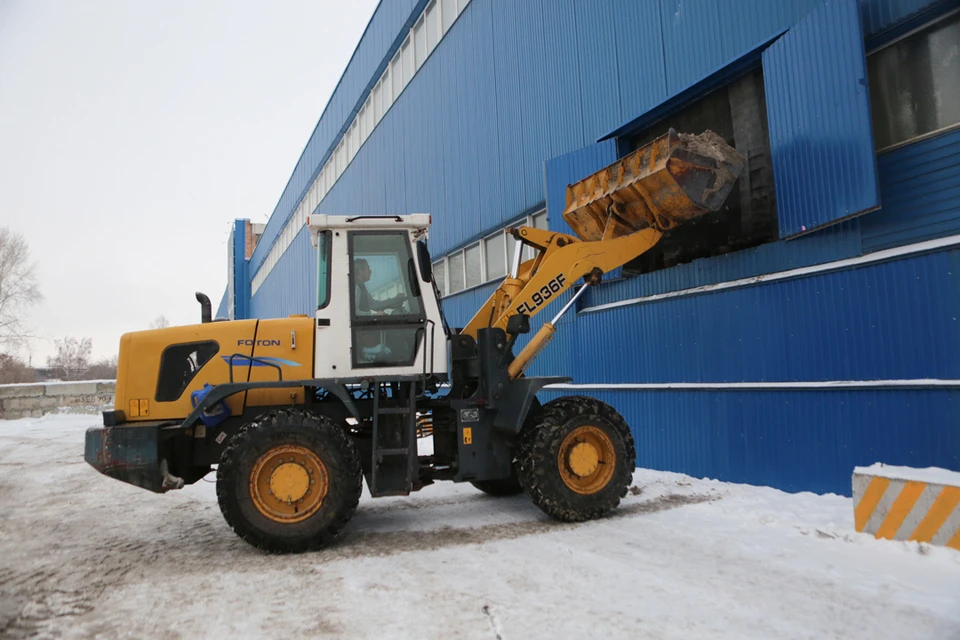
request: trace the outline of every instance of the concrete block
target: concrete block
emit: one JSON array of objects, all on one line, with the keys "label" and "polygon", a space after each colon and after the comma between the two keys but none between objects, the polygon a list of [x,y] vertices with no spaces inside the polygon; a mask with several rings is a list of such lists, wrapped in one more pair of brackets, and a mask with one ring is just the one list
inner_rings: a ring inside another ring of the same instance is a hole
[{"label": "concrete block", "polygon": [[61,409],[74,412],[97,413],[102,410],[112,408],[115,396],[115,381],[79,381],[75,382],[20,385],[0,385],[0,419],[16,419],[26,417],[39,417],[54,410]]},{"label": "concrete block", "polygon": [[876,538],[919,541],[960,550],[960,472],[937,468],[917,469],[878,464],[867,467],[855,467],[853,478],[853,491],[856,531],[873,534]]},{"label": "concrete block", "polygon": [[45,395],[45,385],[41,384],[19,384],[15,385],[0,385],[0,398],[33,397]]},{"label": "concrete block", "polygon": [[56,397],[48,397],[43,396],[39,397],[8,398],[5,402],[5,407],[9,410],[19,411],[39,409],[52,409],[59,406],[61,399]]},{"label": "concrete block", "polygon": [[67,407],[92,407],[113,406],[113,396],[106,394],[96,394],[94,395],[82,395],[66,396],[61,399],[60,406]]},{"label": "concrete block", "polygon": [[46,386],[45,395],[51,396],[95,395],[98,391],[96,382],[71,382],[67,383],[50,384]]}]

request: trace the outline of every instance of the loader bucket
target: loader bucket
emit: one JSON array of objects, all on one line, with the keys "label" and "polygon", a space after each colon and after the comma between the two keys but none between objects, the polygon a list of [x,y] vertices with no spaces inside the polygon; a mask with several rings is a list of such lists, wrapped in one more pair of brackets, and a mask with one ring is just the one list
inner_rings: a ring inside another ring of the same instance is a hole
[{"label": "loader bucket", "polygon": [[581,240],[590,241],[614,239],[651,227],[664,231],[709,212],[718,210],[729,194],[739,176],[744,164],[744,158],[712,130],[699,135],[679,134],[671,128],[669,132],[605,168],[567,187],[564,218]]}]

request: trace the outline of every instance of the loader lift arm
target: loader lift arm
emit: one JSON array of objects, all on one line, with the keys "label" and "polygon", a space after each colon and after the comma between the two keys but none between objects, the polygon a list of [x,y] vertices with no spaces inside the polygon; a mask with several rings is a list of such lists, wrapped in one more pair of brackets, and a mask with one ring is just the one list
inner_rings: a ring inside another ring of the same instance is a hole
[{"label": "loader lift arm", "polygon": [[[509,318],[516,314],[535,315],[582,278],[593,284],[599,281],[601,276],[626,263],[652,248],[662,237],[661,231],[651,228],[612,240],[586,242],[567,234],[527,227],[511,230],[519,241],[518,248],[524,243],[537,248],[538,255],[520,266],[516,277],[508,276],[461,332],[475,337],[478,330],[486,327],[506,329]],[[549,341],[554,331],[553,323],[547,322],[514,361],[510,368],[511,379],[515,378]]]},{"label": "loader lift arm", "polygon": [[[682,135],[671,129],[668,133],[607,167],[568,187],[563,217],[578,236],[526,227],[509,230],[518,242],[513,270],[461,332],[476,338],[478,330],[489,327],[506,330],[510,317],[519,314],[534,316],[583,277],[587,286],[598,283],[603,275],[629,262],[655,246],[666,231],[685,221],[719,209],[732,188],[743,167],[743,158],[712,131],[699,136]],[[516,378],[554,335],[554,322],[546,322],[509,367],[510,379]],[[519,260],[522,245],[529,245],[537,251],[536,256],[520,265]]]}]

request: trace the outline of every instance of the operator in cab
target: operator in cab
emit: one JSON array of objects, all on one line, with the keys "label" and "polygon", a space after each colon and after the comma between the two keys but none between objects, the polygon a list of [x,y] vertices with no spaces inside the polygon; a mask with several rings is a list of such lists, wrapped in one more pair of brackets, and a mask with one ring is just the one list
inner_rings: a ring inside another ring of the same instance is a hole
[{"label": "operator in cab", "polygon": [[401,308],[406,298],[402,293],[386,300],[375,300],[367,289],[366,284],[372,276],[372,271],[367,260],[358,257],[353,264],[353,271],[355,275],[355,302],[357,315],[366,315],[381,314],[388,309],[397,309]]}]

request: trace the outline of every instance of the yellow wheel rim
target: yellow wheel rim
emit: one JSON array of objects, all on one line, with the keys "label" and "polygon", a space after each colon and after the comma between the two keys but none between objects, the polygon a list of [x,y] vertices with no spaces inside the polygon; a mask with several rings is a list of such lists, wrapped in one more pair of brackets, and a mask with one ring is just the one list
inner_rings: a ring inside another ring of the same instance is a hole
[{"label": "yellow wheel rim", "polygon": [[558,456],[558,465],[563,482],[570,489],[579,494],[588,495],[596,493],[606,487],[614,475],[616,463],[616,453],[612,442],[605,432],[595,426],[582,426],[573,430],[561,443]]},{"label": "yellow wheel rim", "polygon": [[253,504],[262,515],[276,522],[291,524],[307,519],[319,510],[327,493],[329,485],[326,467],[317,455],[305,447],[294,445],[282,445],[269,450],[256,461],[250,476],[250,493]]}]

